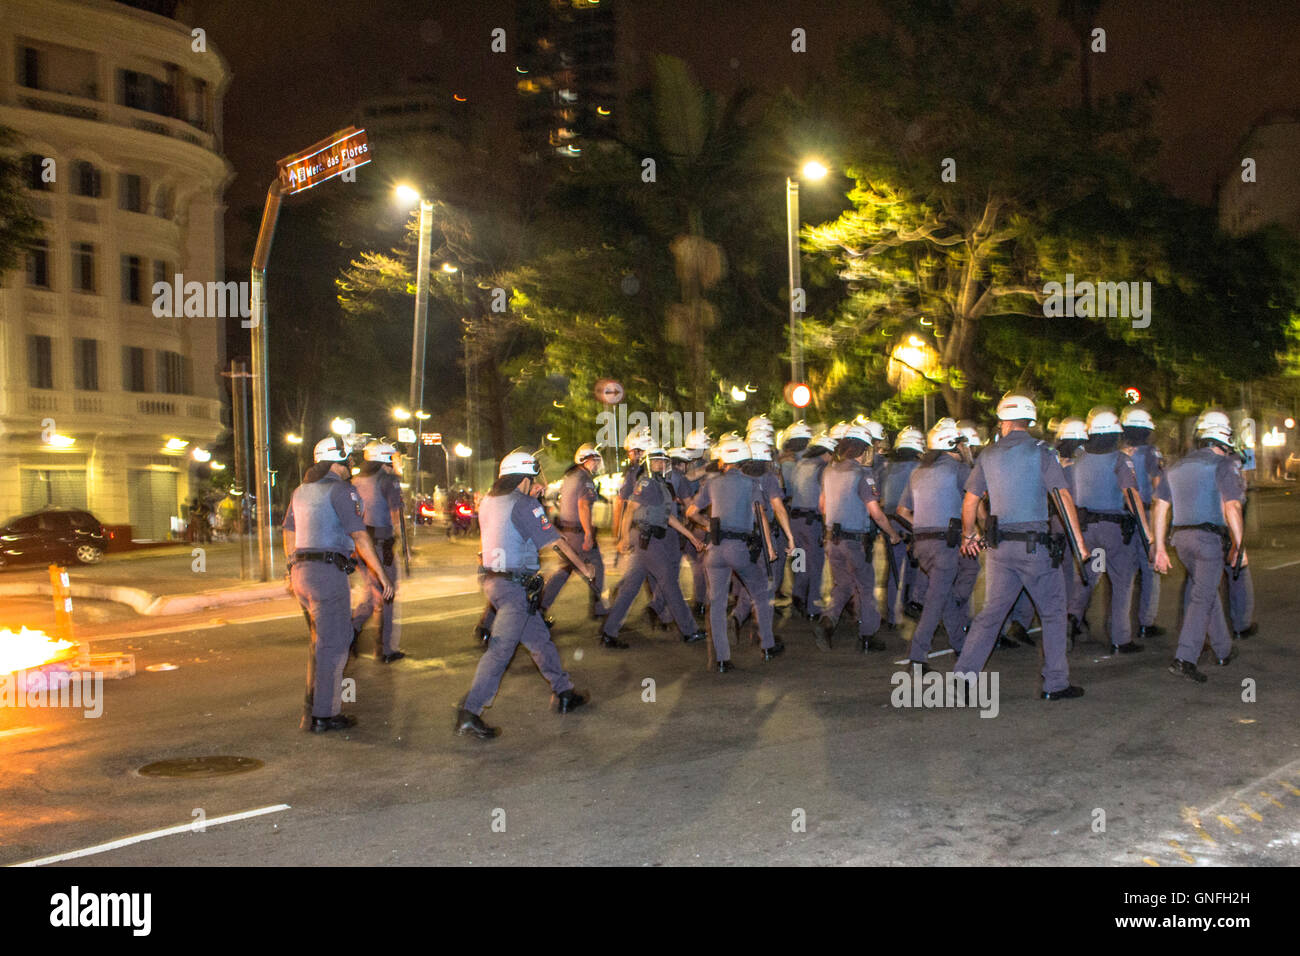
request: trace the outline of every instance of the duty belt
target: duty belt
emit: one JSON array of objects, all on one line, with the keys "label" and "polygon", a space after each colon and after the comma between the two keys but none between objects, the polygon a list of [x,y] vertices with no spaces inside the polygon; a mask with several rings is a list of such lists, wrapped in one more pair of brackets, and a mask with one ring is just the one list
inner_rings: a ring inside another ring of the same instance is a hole
[{"label": "duty belt", "polygon": [[318,562],[331,563],[349,575],[356,570],[356,561],[348,555],[332,551],[294,551],[290,563],[290,568],[295,564],[302,562]]},{"label": "duty belt", "polygon": [[1175,532],[1182,530],[1201,530],[1211,532],[1224,537],[1229,536],[1229,531],[1227,527],[1207,522],[1205,523],[1190,525],[1172,525],[1172,531]]},{"label": "duty belt", "polygon": [[1123,524],[1130,516],[1125,513],[1103,512],[1091,511],[1085,508],[1077,508],[1077,512],[1081,529],[1086,529],[1089,524],[1096,522],[1111,522],[1119,524]]},{"label": "duty belt", "polygon": [[914,541],[945,539],[948,535],[948,531],[917,531],[912,533],[912,537]]},{"label": "duty belt", "polygon": [[745,540],[747,541],[751,539],[752,532],[737,532],[720,530],[718,535],[721,540],[727,540],[731,539],[738,540]]},{"label": "duty belt", "polygon": [[485,577],[497,577],[504,578],[526,588],[536,579],[542,577],[538,572],[528,571],[497,571],[480,568],[478,570],[479,575]]},{"label": "duty belt", "polygon": [[569,523],[558,520],[554,522],[554,526],[561,531],[570,532],[584,533],[584,529],[580,523]]},{"label": "duty belt", "polygon": [[869,537],[873,537],[872,533],[867,531],[859,532],[846,531],[841,529],[837,535],[839,540],[864,541]]},{"label": "duty belt", "polygon": [[820,512],[814,509],[791,508],[789,514],[795,518],[802,518],[806,520],[813,521],[824,520]]}]

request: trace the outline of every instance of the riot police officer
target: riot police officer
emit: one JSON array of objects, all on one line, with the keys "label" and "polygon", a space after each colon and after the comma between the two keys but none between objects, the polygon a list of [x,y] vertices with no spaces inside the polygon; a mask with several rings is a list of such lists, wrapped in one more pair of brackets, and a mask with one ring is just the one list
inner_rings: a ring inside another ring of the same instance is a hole
[{"label": "riot police officer", "polygon": [[[555,526],[572,549],[594,568],[588,612],[593,620],[604,617],[608,612],[601,596],[604,588],[604,568],[592,512],[592,505],[599,497],[593,476],[603,468],[603,457],[592,443],[585,443],[575,451],[574,462],[564,473],[559,492],[559,511]],[[571,574],[572,566],[565,561],[549,577],[543,593],[541,608],[544,615],[551,608]]]},{"label": "riot police officer", "polygon": [[303,727],[317,733],[352,727],[356,718],[341,714],[342,677],[352,637],[349,575],[356,566],[350,556],[354,549],[379,583],[382,600],[391,600],[394,591],[366,530],[361,499],[348,481],[347,451],[338,438],[330,437],[318,442],[313,452],[317,465],[294,492],[284,518],[283,539],[291,587],[309,619],[311,638],[306,694],[307,714],[303,719]]},{"label": "riot police officer", "polygon": [[822,615],[822,583],[825,560],[824,544],[825,524],[821,509],[822,476],[837,442],[824,432],[812,439],[802,457],[796,462],[788,488],[790,495],[790,516],[795,545],[803,554],[802,569],[796,563],[792,570],[792,605],[796,611],[811,619]]},{"label": "riot police officer", "polygon": [[1064,547],[1048,533],[1048,494],[1057,491],[1065,516],[1066,533],[1073,534],[1076,547],[1084,554],[1084,542],[1064,473],[1051,448],[1027,433],[1037,415],[1033,400],[1023,395],[1008,392],[997,405],[1000,438],[981,452],[965,485],[962,513],[963,534],[962,551],[968,557],[977,557],[983,547],[974,525],[981,496],[988,494],[989,523],[987,528],[986,601],[971,626],[953,671],[973,681],[987,661],[1002,624],[1023,587],[1028,592],[1042,623],[1042,645],[1044,657],[1042,699],[1057,700],[1082,696],[1083,689],[1069,684],[1064,583],[1061,567]]},{"label": "riot police officer", "polygon": [[970,598],[979,570],[979,558],[961,554],[961,513],[965,484],[972,467],[963,457],[962,448],[966,440],[952,418],[941,418],[926,435],[927,452],[909,472],[908,482],[897,504],[897,513],[912,525],[912,551],[930,582],[920,618],[910,639],[909,662],[921,665],[923,672],[930,670],[927,661],[935,628],[942,622],[954,652],[960,655],[970,619]]},{"label": "riot police officer", "polygon": [[583,705],[587,698],[575,692],[572,678],[562,669],[560,657],[539,612],[543,582],[539,573],[539,549],[554,544],[573,567],[589,577],[595,572],[551,526],[542,505],[534,495],[538,484],[545,488],[535,456],[521,448],[503,457],[497,480],[478,505],[484,565],[480,569],[480,578],[489,603],[496,609],[487,650],[479,662],[472,685],[458,712],[455,730],[460,735],[472,734],[482,739],[494,738],[499,731],[481,720],[482,711],[491,703],[519,643],[523,643],[552,689],[552,708],[564,715]]},{"label": "riot police officer", "polygon": [[[716,462],[710,457],[711,439],[706,428],[690,431],[687,437],[685,448],[690,457],[684,473],[689,483],[689,495],[680,495],[682,520],[686,522],[686,513],[705,480],[717,474]],[[701,616],[707,613],[706,606],[708,587],[703,560],[703,552],[695,550],[681,536],[682,552],[690,567],[692,580],[691,607],[693,614]]]},{"label": "riot police officer", "polygon": [[[1162,463],[1160,452],[1151,442],[1155,425],[1150,413],[1143,409],[1130,406],[1121,413],[1122,446],[1132,459],[1137,476],[1139,496],[1149,516],[1155,487],[1161,481]],[[1139,638],[1143,639],[1162,636],[1166,631],[1155,623],[1159,607],[1160,581],[1151,564],[1151,555],[1144,549],[1138,548],[1138,581],[1137,590]]]},{"label": "riot police officer", "polygon": [[[919,618],[924,600],[926,584],[925,573],[919,566],[915,566],[908,550],[906,531],[902,542],[886,547],[887,567],[884,622],[882,626],[892,630],[896,627],[896,609],[900,602],[908,615]],[[879,483],[882,509],[893,520],[897,515],[898,504],[925,448],[926,438],[918,429],[909,426],[900,430],[895,439],[893,454],[880,473]]]},{"label": "riot police officer", "polygon": [[[1234,639],[1252,637],[1259,628],[1253,618],[1255,596],[1248,554],[1243,554],[1240,566],[1229,564],[1228,585],[1228,617]],[[1231,457],[1238,487],[1237,496],[1243,501],[1242,512],[1244,523],[1247,504],[1247,487],[1243,471],[1244,461],[1242,453],[1235,451]]]},{"label": "riot police officer", "polygon": [[[750,450],[750,459],[740,463],[741,471],[759,483],[764,517],[775,553],[775,558],[767,569],[769,580],[769,599],[773,599],[773,612],[775,592],[783,580],[785,560],[793,534],[783,500],[784,494],[778,471],[774,470],[771,458],[771,447],[761,439],[746,443]],[[737,631],[750,615],[752,604],[749,593],[741,588],[733,612]]]},{"label": "riot police officer", "polygon": [[[1088,440],[1074,455],[1069,480],[1087,552],[1095,554],[1099,549],[1104,559],[1104,571],[1110,582],[1109,632],[1112,653],[1135,653],[1144,647],[1131,639],[1131,606],[1141,540],[1149,537],[1145,512],[1137,495],[1139,484],[1132,460],[1118,447],[1121,425],[1118,416],[1110,408],[1096,407],[1089,411],[1086,423]],[[1070,596],[1068,608],[1071,624],[1082,616],[1088,607],[1097,578],[1092,576],[1086,585],[1082,581]],[[1135,534],[1138,522],[1142,526],[1143,535]]]},{"label": "riot police officer", "polygon": [[1230,567],[1245,544],[1241,489],[1232,465],[1231,428],[1227,414],[1211,409],[1202,415],[1196,426],[1196,450],[1169,467],[1154,493],[1153,521],[1155,537],[1153,567],[1159,573],[1167,573],[1171,566],[1166,545],[1166,523],[1172,514],[1172,543],[1187,571],[1187,593],[1177,651],[1169,672],[1201,684],[1208,679],[1196,666],[1208,636],[1217,664],[1226,665],[1236,656],[1223,611],[1218,589],[1225,570],[1224,551]]},{"label": "riot police officer", "polygon": [[750,457],[748,446],[736,437],[718,443],[721,473],[702,486],[686,515],[692,519],[705,512],[709,513],[710,534],[705,563],[709,587],[709,621],[716,669],[721,674],[733,669],[727,629],[727,598],[730,579],[733,572],[750,595],[757,619],[763,660],[770,661],[784,649],[784,644],[774,638],[772,627],[772,608],[767,592],[767,580],[757,561],[762,542],[756,523],[756,505],[761,515],[761,490],[759,484],[739,470],[739,464]]},{"label": "riot police officer", "polygon": [[879,504],[877,486],[871,470],[860,461],[870,448],[871,435],[863,426],[851,425],[846,428],[836,447],[835,460],[823,471],[820,507],[829,530],[828,552],[832,575],[832,592],[829,608],[814,624],[815,641],[820,649],[829,651],[838,618],[851,598],[856,599],[858,626],[858,649],[863,652],[886,650],[885,642],[875,637],[880,625],[880,617],[874,595],[875,576],[871,562],[876,528],[883,530],[891,544],[901,540]]},{"label": "riot police officer", "polygon": [[[352,483],[363,504],[363,519],[382,561],[385,574],[395,589],[398,575],[395,548],[397,542],[396,529],[402,527],[403,505],[399,483],[391,462],[397,448],[383,440],[370,440],[364,447],[364,461]],[[371,600],[359,608],[352,618],[354,636],[359,636],[365,624],[377,609],[380,617],[380,630],[377,659],[386,664],[405,658],[405,653],[399,650],[400,633],[396,624],[392,599],[384,600],[382,584],[373,574],[368,573]]]},{"label": "riot police officer", "polygon": [[676,516],[674,490],[667,477],[669,458],[664,448],[654,446],[645,453],[649,471],[641,476],[623,514],[624,525],[619,534],[619,540],[633,541],[631,561],[620,584],[619,593],[600,632],[600,642],[604,648],[624,649],[629,646],[617,637],[622,623],[644,580],[651,577],[655,593],[663,595],[666,608],[675,621],[685,642],[692,643],[704,639],[706,633],[697,626],[681,594],[677,573],[680,560],[680,547],[677,537],[669,537],[669,528],[684,536],[694,548],[701,548],[702,544]]}]

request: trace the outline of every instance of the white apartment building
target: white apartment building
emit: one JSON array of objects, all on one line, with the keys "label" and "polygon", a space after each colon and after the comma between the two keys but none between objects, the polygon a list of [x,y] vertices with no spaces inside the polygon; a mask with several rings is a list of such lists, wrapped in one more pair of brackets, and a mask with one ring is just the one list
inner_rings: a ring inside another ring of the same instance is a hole
[{"label": "white apartment building", "polygon": [[223,280],[223,193],[233,174],[221,151],[221,100],[230,76],[225,60],[209,43],[201,52],[189,26],[143,7],[172,12],[175,4],[111,2],[107,0],[0,0],[0,125],[16,131],[29,197],[45,233],[23,268],[0,277],[0,518],[52,505],[87,508],[107,525],[131,525],[134,538],[165,538],[189,496],[194,451],[214,441],[223,430],[220,376],[225,324],[235,318],[154,316],[152,286],[181,272],[186,282]]},{"label": "white apartment building", "polygon": [[[1231,168],[1221,182],[1218,193],[1219,222],[1224,230],[1233,234],[1245,234],[1271,224],[1279,224],[1300,236],[1300,166],[1296,163],[1300,152],[1300,114],[1289,112],[1275,112],[1260,118],[1248,132],[1232,159]],[[1246,159],[1254,159],[1254,182],[1243,182],[1241,162]]]}]

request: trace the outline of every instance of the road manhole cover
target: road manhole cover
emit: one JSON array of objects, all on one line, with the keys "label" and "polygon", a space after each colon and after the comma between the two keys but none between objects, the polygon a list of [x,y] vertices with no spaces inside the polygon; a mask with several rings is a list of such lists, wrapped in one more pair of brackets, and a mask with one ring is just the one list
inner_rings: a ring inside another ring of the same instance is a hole
[{"label": "road manhole cover", "polygon": [[152,763],[140,768],[138,772],[142,776],[183,778],[203,778],[242,773],[258,769],[265,765],[263,761],[247,757],[221,755],[170,759]]}]

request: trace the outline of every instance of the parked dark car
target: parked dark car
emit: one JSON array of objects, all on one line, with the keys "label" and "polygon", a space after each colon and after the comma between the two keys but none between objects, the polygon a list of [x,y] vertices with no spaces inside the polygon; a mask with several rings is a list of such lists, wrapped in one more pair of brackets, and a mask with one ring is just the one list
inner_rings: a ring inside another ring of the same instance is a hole
[{"label": "parked dark car", "polygon": [[8,519],[0,529],[0,567],[22,564],[67,563],[74,561],[84,564],[95,564],[101,560],[107,547],[108,535],[99,520],[84,510],[52,509]]}]

